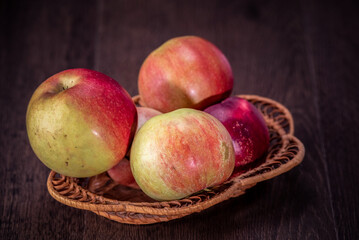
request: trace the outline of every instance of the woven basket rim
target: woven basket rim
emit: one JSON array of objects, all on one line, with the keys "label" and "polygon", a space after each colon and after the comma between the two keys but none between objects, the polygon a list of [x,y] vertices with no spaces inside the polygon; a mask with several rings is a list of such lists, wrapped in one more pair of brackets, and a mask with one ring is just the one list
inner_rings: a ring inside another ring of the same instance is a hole
[{"label": "woven basket rim", "polygon": [[[301,162],[305,154],[304,146],[295,136],[286,135],[285,138],[291,138],[299,144],[300,151],[291,162],[292,164],[285,165],[285,168],[278,170],[274,170],[254,177],[249,180],[241,179],[241,175],[233,179],[234,184],[221,194],[216,196],[206,203],[206,206],[202,206],[199,208],[195,205],[191,205],[183,207],[182,206],[180,211],[169,211],[168,209],[160,208],[152,208],[154,207],[158,207],[158,203],[164,204],[165,203],[177,203],[177,200],[172,201],[150,202],[136,202],[115,200],[100,196],[108,203],[106,204],[84,203],[69,199],[59,194],[53,186],[52,179],[57,172],[51,171],[47,181],[47,186],[52,197],[61,202],[67,205],[85,210],[98,211],[123,211],[147,214],[166,215],[176,215],[180,213],[190,213],[194,211],[202,210],[214,205],[224,199],[228,199],[231,194],[231,190],[239,187],[245,190],[246,186],[250,187],[259,182],[267,180],[290,170]],[[96,194],[88,192],[87,194],[95,196]],[[78,184],[74,183],[72,184],[76,185]]]}]

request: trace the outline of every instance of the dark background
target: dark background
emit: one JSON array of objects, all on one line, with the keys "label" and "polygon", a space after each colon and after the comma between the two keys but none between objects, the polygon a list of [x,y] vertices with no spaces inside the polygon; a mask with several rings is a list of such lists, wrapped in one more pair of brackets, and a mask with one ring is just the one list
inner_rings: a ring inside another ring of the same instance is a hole
[{"label": "dark background", "polygon": [[[359,8],[349,2],[337,2],[301,0],[185,1],[120,1],[116,0],[50,1],[9,1],[0,2],[0,148],[1,154],[0,177],[0,238],[9,239],[359,239],[359,199],[358,160],[359,109],[358,105],[359,83]],[[35,156],[28,142],[25,125],[25,115],[27,104],[33,92],[40,83],[53,74],[69,68],[82,67],[98,70],[114,78],[132,95],[137,94],[137,76],[141,64],[148,54],[168,39],[183,35],[198,35],[211,41],[223,51],[232,65],[235,79],[234,94],[256,94],[277,100],[289,108],[295,120],[295,134],[305,145],[306,153],[303,163],[291,171],[273,179],[259,184],[240,197],[226,201],[203,212],[170,222],[146,226],[136,226],[117,223],[89,212],[65,206],[51,198],[47,191],[46,182],[49,171]]]}]

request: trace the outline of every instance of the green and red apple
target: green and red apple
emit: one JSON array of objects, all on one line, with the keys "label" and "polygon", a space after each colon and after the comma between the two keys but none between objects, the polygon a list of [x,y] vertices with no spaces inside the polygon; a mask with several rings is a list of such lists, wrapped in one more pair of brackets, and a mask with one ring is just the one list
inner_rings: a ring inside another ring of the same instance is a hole
[{"label": "green and red apple", "polygon": [[70,69],[54,75],[42,83],[35,91],[29,103],[26,116],[27,131],[30,143],[37,157],[49,168],[64,175],[74,177],[90,177],[106,171],[121,161],[128,150],[136,130],[137,118],[136,108],[129,94],[113,79],[99,72],[85,69]]},{"label": "green and red apple", "polygon": [[130,159],[131,169],[136,182],[145,193],[152,198],[158,200],[171,200],[183,198],[206,188],[221,184],[229,178],[234,168],[235,160],[234,152],[231,137],[223,125],[214,117],[202,111],[184,108],[156,116],[150,119],[143,125],[135,136],[131,149]]},{"label": "green and red apple", "polygon": [[171,39],[152,52],[145,60],[141,67],[139,74],[138,81],[139,92],[144,105],[158,110],[163,113],[172,111],[181,108],[193,108],[202,110],[210,105],[226,98],[231,94],[233,87],[233,76],[231,67],[227,59],[221,51],[214,45],[210,42],[202,38],[194,36],[185,36]]}]

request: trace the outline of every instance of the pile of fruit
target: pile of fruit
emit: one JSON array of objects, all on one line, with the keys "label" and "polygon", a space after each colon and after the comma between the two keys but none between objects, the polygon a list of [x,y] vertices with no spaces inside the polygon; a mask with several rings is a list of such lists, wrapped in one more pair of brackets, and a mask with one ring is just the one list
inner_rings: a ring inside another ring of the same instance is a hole
[{"label": "pile of fruit", "polygon": [[180,199],[207,188],[218,185],[236,175],[241,168],[253,162],[265,154],[269,145],[269,133],[263,118],[256,108],[246,100],[236,96],[230,97],[233,87],[233,76],[229,62],[218,48],[206,40],[192,35],[171,39],[152,52],[145,60],[139,72],[138,84],[142,107],[135,105],[130,96],[115,80],[99,72],[86,69],[71,69],[56,74],[44,81],[35,91],[29,103],[26,118],[27,131],[32,148],[39,159],[49,168],[66,176],[82,178],[94,176],[106,172],[117,183],[140,189],[150,197],[157,200],[169,200]]}]

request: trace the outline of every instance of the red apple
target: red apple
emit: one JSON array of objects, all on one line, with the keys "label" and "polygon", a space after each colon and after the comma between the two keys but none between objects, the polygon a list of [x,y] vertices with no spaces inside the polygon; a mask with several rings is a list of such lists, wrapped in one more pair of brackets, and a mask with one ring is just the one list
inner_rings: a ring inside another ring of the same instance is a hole
[{"label": "red apple", "polygon": [[90,177],[106,171],[118,163],[125,156],[135,132],[137,121],[137,115],[136,108],[130,96],[115,80],[99,72],[85,69],[71,69],[56,74],[45,81],[36,89],[29,103],[26,118],[27,131],[31,145],[35,153],[42,162],[51,169],[66,176],[77,177]]},{"label": "red apple", "polygon": [[109,170],[108,171],[109,176],[110,176],[115,183],[122,185],[127,186],[138,189],[140,188],[133,177],[130,165],[130,161],[126,158],[122,160],[119,163]]},{"label": "red apple", "polygon": [[184,108],[168,113],[156,116],[147,121],[136,134],[132,145],[130,159],[131,169],[136,182],[147,195],[156,200],[171,200],[183,198],[206,188],[220,184],[230,177],[234,167],[235,157],[231,138],[228,132],[222,124],[212,116],[202,111]]},{"label": "red apple", "polygon": [[152,52],[145,60],[140,70],[138,81],[139,92],[142,100],[145,105],[165,113],[181,108],[189,108],[202,109],[229,96],[233,87],[233,77],[231,67],[228,61],[221,51],[214,45],[208,41],[199,37],[193,36],[185,36],[171,39]]},{"label": "red apple", "polygon": [[256,108],[256,107],[246,100],[242,98],[234,96],[212,106],[208,107],[205,111],[218,119],[226,128],[232,137],[236,160],[235,165],[237,167],[243,166],[252,162],[261,157],[267,150],[269,146],[269,132],[262,115]]}]

